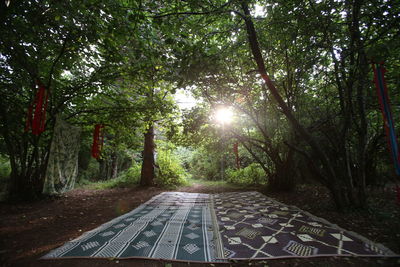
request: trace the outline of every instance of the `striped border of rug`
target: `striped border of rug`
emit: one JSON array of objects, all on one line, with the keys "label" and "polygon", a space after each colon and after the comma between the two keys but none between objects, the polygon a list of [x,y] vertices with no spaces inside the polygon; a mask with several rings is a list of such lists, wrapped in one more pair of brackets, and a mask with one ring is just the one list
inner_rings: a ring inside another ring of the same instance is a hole
[{"label": "striped border of rug", "polygon": [[233,260],[297,258],[332,256],[395,257],[400,257],[383,246],[375,243],[355,233],[347,231],[324,220],[292,206],[288,206],[256,192],[238,192],[215,194],[211,195],[207,194],[176,192],[163,192],[130,212],[118,217],[46,254],[42,259],[68,258],[117,258],[122,259],[139,258],[202,262],[226,262]]}]

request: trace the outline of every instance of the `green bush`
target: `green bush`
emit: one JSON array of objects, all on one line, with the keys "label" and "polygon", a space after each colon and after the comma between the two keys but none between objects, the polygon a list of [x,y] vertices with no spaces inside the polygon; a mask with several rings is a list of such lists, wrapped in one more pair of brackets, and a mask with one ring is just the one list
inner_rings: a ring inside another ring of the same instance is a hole
[{"label": "green bush", "polygon": [[8,159],[2,156],[0,156],[0,200],[4,200],[6,198],[8,190],[9,177],[11,172],[11,168],[10,163]]},{"label": "green bush", "polygon": [[119,176],[117,178],[108,180],[106,181],[94,182],[94,183],[87,180],[86,179],[82,179],[79,184],[84,187],[94,189],[100,189],[121,188],[132,187],[138,184],[138,183],[140,179],[141,169],[141,165],[139,164],[133,164],[133,166],[126,170],[121,172]]},{"label": "green bush", "polygon": [[266,176],[264,171],[259,164],[255,163],[253,163],[242,169],[227,169],[226,174],[228,182],[235,184],[246,185],[262,185],[266,184],[267,181]]},{"label": "green bush", "polygon": [[2,156],[0,156],[0,179],[3,180],[8,180],[9,176],[10,175],[11,171],[10,163],[8,159]]},{"label": "green bush", "polygon": [[99,164],[96,159],[95,159],[91,157],[87,160],[86,169],[82,168],[79,168],[78,177],[77,176],[77,181],[79,184],[83,184],[85,180],[90,181],[97,180],[99,175]]},{"label": "green bush", "polygon": [[194,178],[198,179],[211,180],[219,180],[221,176],[220,169],[221,155],[219,154],[211,153],[202,148],[195,151],[189,163],[189,167],[190,172]]},{"label": "green bush", "polygon": [[176,155],[170,150],[166,150],[160,149],[157,156],[157,162],[159,169],[156,179],[157,184],[161,186],[168,187],[174,187],[185,184],[187,183],[186,179],[188,175],[182,165],[182,163]]}]

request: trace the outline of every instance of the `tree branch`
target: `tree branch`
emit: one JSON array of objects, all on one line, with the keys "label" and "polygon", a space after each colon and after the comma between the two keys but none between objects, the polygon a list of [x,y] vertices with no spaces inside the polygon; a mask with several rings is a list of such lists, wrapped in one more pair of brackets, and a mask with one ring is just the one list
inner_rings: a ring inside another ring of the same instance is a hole
[{"label": "tree branch", "polygon": [[228,1],[228,2],[213,10],[211,10],[200,12],[192,12],[188,11],[184,12],[173,12],[169,13],[159,14],[153,16],[149,16],[149,17],[154,18],[161,18],[170,16],[189,15],[205,15],[214,13],[218,13],[225,12],[220,10],[222,9],[229,5],[232,1]]},{"label": "tree branch", "polygon": [[62,47],[58,55],[55,59],[52,65],[50,70],[46,87],[47,88],[49,89],[51,85],[52,78],[55,68],[56,65],[59,61],[65,52],[66,48],[66,46],[69,36],[69,34],[64,38]]}]

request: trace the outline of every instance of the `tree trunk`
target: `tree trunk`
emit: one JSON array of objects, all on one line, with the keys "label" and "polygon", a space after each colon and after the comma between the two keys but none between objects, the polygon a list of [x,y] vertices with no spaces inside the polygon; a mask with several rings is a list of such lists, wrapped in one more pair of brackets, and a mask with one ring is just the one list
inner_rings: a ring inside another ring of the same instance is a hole
[{"label": "tree trunk", "polygon": [[154,157],[155,153],[154,132],[154,125],[152,121],[147,131],[144,135],[144,142],[143,159],[141,172],[141,176],[140,185],[143,186],[152,186],[156,183],[154,183],[155,175],[155,161]]},{"label": "tree trunk", "polygon": [[110,175],[110,171],[108,159],[101,158],[97,159],[97,160],[99,164],[99,176],[97,180],[101,180],[105,181],[109,179]]},{"label": "tree trunk", "polygon": [[112,179],[117,178],[118,174],[118,153],[115,151],[114,151],[111,157],[112,161],[111,162],[111,177]]},{"label": "tree trunk", "polygon": [[275,163],[275,174],[268,180],[267,189],[270,191],[278,192],[281,191],[290,191],[294,189],[296,182],[296,176],[294,162],[293,154],[293,150],[290,149],[285,159],[279,164]]}]

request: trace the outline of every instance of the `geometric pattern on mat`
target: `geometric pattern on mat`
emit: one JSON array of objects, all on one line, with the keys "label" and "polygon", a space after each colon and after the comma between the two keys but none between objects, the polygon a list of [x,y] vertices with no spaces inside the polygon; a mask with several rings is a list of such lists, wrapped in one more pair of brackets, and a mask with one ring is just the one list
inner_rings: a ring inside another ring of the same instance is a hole
[{"label": "geometric pattern on mat", "polygon": [[90,257],[113,258],[154,258],[209,262],[216,261],[214,253],[214,233],[211,216],[209,195],[205,194],[173,192],[164,192],[154,197],[134,210],[119,217],[93,230],[88,232],[76,239],[67,243],[61,247],[52,251],[42,258],[47,259],[65,257]]},{"label": "geometric pattern on mat", "polygon": [[[396,256],[393,252],[381,245],[376,244],[355,233],[347,231],[322,219],[312,215],[295,207],[285,205],[265,196],[258,192],[235,192],[231,193],[213,194],[212,198],[221,237],[220,245],[225,252],[226,258],[235,259],[262,259],[300,257],[331,256]],[[242,214],[239,219],[237,213]]]},{"label": "geometric pattern on mat", "polygon": [[208,195],[195,193],[173,192],[164,192],[154,197],[137,208],[69,242],[45,255],[43,259],[74,257],[127,258],[153,258],[175,260],[210,262],[224,262],[233,259],[265,259],[299,257],[332,256],[398,256],[383,246],[376,244],[354,233],[342,229],[295,207],[284,205],[257,192],[237,192]]}]

